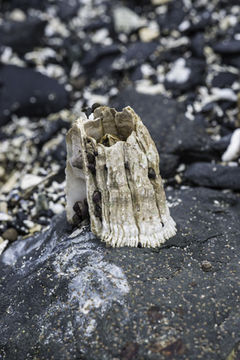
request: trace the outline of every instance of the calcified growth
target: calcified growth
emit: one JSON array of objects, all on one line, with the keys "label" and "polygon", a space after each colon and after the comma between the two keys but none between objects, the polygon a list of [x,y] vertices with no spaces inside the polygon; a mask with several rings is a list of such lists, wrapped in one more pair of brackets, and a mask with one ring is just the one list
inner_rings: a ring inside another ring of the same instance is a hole
[{"label": "calcified growth", "polygon": [[157,247],[176,234],[175,223],[170,215],[159,171],[159,156],[154,143],[148,131],[138,116],[131,107],[124,108],[122,112],[118,112],[114,109],[104,106],[96,108],[90,121],[83,113],[77,120],[67,134],[67,158],[66,177],[67,213],[68,221],[76,223],[81,220],[86,210],[86,198],[88,206],[92,231],[104,241],[112,246],[130,246]]}]

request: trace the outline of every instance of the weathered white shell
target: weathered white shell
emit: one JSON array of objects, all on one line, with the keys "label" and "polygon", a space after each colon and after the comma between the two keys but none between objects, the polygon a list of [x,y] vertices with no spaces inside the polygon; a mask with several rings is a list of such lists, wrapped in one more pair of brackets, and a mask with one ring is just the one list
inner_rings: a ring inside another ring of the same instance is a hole
[{"label": "weathered white shell", "polygon": [[83,201],[87,197],[92,231],[104,241],[112,246],[136,246],[140,244],[144,247],[158,247],[167,239],[175,235],[176,231],[175,223],[170,215],[161,178],[159,172],[159,156],[155,145],[148,131],[140,119],[131,107],[125,107],[122,112],[103,106],[95,109],[93,120],[87,119],[85,115],[79,117],[67,134],[67,160],[66,175],[67,215],[68,221],[73,222],[74,211],[73,206],[78,201]]}]

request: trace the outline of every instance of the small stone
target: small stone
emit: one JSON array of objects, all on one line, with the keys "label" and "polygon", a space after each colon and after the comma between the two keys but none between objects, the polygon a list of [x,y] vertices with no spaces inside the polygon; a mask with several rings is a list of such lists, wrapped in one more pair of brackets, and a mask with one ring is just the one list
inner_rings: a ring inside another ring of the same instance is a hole
[{"label": "small stone", "polygon": [[202,260],[201,266],[203,271],[208,272],[212,270],[212,265],[209,261],[205,260],[203,262]]},{"label": "small stone", "polygon": [[3,213],[8,214],[8,210],[7,203],[5,201],[1,201],[0,204],[0,213]]},{"label": "small stone", "polygon": [[21,189],[24,190],[25,190],[33,186],[40,184],[43,179],[44,178],[35,175],[29,174],[25,174],[21,181]]},{"label": "small stone", "polygon": [[49,207],[48,206],[47,198],[46,198],[45,194],[41,193],[38,196],[36,203],[36,213],[38,214],[42,212],[43,211],[47,211]]},{"label": "small stone", "polygon": [[0,222],[3,221],[8,221],[12,220],[12,217],[4,212],[0,212]]},{"label": "small stone", "polygon": [[18,236],[18,232],[15,230],[17,229],[11,228],[7,229],[2,235],[3,239],[8,240],[11,242],[13,242],[17,240]]},{"label": "small stone", "polygon": [[160,34],[159,30],[158,28],[154,28],[146,27],[139,30],[139,35],[140,39],[144,42],[149,42],[157,38]]},{"label": "small stone", "polygon": [[145,20],[140,18],[137,14],[128,8],[123,6],[119,6],[114,9],[113,14],[114,24],[116,32],[118,33],[122,32],[128,34],[144,25],[145,25]]}]

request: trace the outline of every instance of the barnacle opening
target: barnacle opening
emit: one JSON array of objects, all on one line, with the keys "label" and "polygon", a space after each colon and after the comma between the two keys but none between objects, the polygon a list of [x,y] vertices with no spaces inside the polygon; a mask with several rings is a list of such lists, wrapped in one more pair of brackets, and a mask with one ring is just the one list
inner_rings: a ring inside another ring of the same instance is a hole
[{"label": "barnacle opening", "polygon": [[94,120],[88,120],[84,123],[84,127],[87,136],[92,138],[96,140],[96,142],[108,147],[113,145],[119,141],[126,141],[135,129],[135,123],[132,112],[128,108],[124,108],[122,112],[117,112],[115,109],[104,106],[100,106],[94,110]]}]

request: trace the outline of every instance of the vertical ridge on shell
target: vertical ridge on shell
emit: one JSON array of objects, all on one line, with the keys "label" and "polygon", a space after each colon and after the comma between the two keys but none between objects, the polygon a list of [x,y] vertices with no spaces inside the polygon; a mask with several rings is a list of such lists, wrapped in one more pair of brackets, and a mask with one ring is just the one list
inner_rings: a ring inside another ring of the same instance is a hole
[{"label": "vertical ridge on shell", "polygon": [[176,233],[176,225],[170,214],[167,204],[161,177],[159,171],[159,156],[155,145],[147,129],[132,108],[128,106],[121,113],[104,105],[95,109],[93,120],[87,119],[85,115],[81,115],[72,126],[67,135],[66,195],[67,199],[67,217],[69,222],[74,222],[76,218],[73,207],[76,202],[82,202],[87,199],[91,225],[91,229],[101,240],[114,247],[127,246],[158,247]]}]

